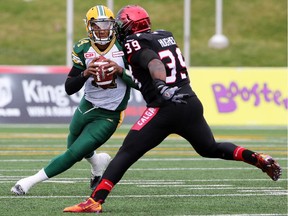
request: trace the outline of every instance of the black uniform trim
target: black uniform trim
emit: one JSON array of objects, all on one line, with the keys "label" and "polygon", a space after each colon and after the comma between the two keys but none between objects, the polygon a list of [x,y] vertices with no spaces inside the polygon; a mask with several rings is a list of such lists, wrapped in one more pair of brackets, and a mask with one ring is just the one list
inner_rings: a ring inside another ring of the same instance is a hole
[{"label": "black uniform trim", "polygon": [[65,90],[68,95],[71,95],[77,92],[81,89],[88,78],[85,78],[82,74],[83,70],[75,67],[73,66],[71,69],[65,82]]}]

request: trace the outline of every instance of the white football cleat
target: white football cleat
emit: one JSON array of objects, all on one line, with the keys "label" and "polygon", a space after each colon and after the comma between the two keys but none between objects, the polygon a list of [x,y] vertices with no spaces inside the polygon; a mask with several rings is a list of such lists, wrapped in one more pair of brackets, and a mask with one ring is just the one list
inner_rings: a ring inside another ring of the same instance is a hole
[{"label": "white football cleat", "polygon": [[26,193],[26,192],[22,187],[21,185],[16,183],[15,186],[14,185],[11,189],[11,192],[15,194],[16,195],[25,195]]},{"label": "white football cleat", "polygon": [[97,158],[96,169],[91,169],[90,187],[93,191],[95,189],[99,182],[104,172],[109,164],[111,160],[111,158],[109,154],[105,153],[98,153],[100,154],[96,154]]}]

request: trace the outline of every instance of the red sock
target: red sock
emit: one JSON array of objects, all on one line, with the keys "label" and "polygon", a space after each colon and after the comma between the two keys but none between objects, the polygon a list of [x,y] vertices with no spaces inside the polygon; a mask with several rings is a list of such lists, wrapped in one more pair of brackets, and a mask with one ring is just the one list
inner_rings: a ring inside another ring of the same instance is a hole
[{"label": "red sock", "polygon": [[247,150],[244,148],[239,146],[234,150],[233,155],[234,159],[238,161],[246,161],[243,159],[243,155],[242,154],[244,150]]},{"label": "red sock", "polygon": [[113,189],[114,185],[112,182],[107,179],[102,179],[98,186],[96,188],[93,192],[91,196],[91,197],[95,197],[97,192],[101,190],[103,190],[107,191],[107,194],[110,193],[111,190]]}]

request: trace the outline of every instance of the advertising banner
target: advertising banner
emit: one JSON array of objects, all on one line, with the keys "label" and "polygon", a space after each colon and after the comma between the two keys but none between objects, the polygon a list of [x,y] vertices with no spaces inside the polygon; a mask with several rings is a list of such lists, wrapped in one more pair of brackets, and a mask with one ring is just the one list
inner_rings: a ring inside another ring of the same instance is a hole
[{"label": "advertising banner", "polygon": [[205,119],[212,125],[254,125],[260,126],[287,125],[288,109],[288,101],[287,68],[191,68],[190,71],[191,84],[204,106]]},{"label": "advertising banner", "polygon": [[[83,89],[79,92],[69,96],[65,93],[64,85],[68,72],[68,68],[64,67],[46,67],[32,66],[30,67],[0,67],[0,123],[24,123],[28,124],[33,123],[69,123],[75,110],[79,103],[83,95]],[[145,104],[139,91],[133,90],[130,97],[129,106],[125,113],[124,123],[131,124],[136,121],[145,109]]]},{"label": "advertising banner", "polygon": [[[266,126],[283,126],[287,125],[288,113],[288,103],[287,94],[288,90],[287,81],[287,68],[203,68],[190,68],[189,73],[192,87],[204,105],[204,114],[207,121],[211,126],[216,125],[225,126],[230,125],[241,126],[245,125]],[[67,95],[64,89],[64,85],[69,68],[62,66],[0,66],[0,123],[23,123],[27,124],[34,123],[69,123],[80,100],[83,95],[83,91],[70,96]],[[145,103],[139,91],[132,90],[128,107],[125,112],[124,124],[132,124],[138,120],[145,108]]]}]

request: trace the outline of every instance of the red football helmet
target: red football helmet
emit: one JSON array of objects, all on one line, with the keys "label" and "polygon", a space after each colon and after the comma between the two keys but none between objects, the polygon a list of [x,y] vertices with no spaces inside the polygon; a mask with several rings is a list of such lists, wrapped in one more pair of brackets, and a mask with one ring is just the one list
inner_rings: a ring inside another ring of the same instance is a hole
[{"label": "red football helmet", "polygon": [[118,12],[118,13],[116,17],[117,29],[117,35],[121,42],[127,35],[129,35],[142,32],[149,31],[151,30],[151,24],[149,16],[145,9],[137,5],[128,5],[124,7]]}]

